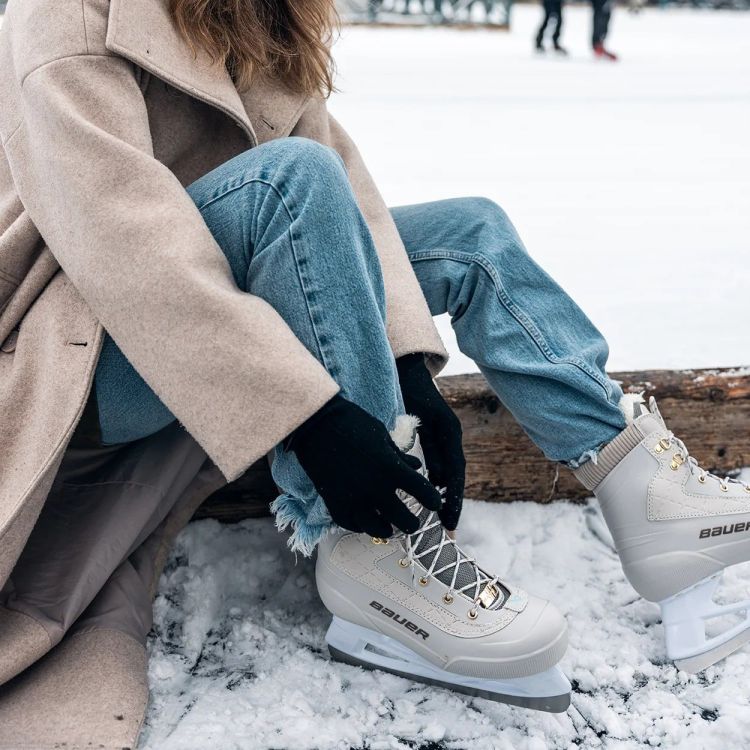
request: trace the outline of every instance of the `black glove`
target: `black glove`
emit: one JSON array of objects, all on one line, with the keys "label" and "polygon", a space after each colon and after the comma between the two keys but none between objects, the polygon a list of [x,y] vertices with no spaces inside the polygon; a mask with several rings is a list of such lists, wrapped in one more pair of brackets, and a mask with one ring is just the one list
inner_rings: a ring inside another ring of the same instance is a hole
[{"label": "black glove", "polygon": [[383,424],[355,404],[337,395],[293,433],[285,442],[287,448],[293,451],[325,503],[334,522],[344,528],[382,538],[391,537],[393,525],[407,533],[414,533],[419,525],[418,519],[396,495],[397,488],[403,490],[431,510],[437,510],[442,504],[440,493],[417,469],[421,466],[420,460],[399,450]]},{"label": "black glove", "polygon": [[436,486],[446,488],[445,503],[439,513],[443,525],[450,530],[456,530],[461,511],[465,482],[465,460],[462,444],[462,428],[459,420],[440,394],[427,368],[422,354],[410,354],[399,358],[396,363],[406,412],[418,417],[421,423],[419,433],[430,481]]}]

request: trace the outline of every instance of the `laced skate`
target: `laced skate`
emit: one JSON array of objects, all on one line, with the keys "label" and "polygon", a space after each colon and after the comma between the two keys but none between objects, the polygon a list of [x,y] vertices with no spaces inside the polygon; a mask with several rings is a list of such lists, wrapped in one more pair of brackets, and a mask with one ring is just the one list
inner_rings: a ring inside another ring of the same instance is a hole
[{"label": "laced skate", "polygon": [[[400,533],[386,540],[340,530],[327,536],[319,545],[316,578],[321,599],[334,617],[326,637],[333,658],[347,663],[388,672],[413,680],[496,701],[545,711],[562,712],[570,703],[570,684],[556,665],[567,648],[567,628],[564,618],[551,604],[500,581],[479,567],[474,559],[463,552],[445,530],[436,514],[422,507],[408,494],[401,497],[420,519],[420,528],[412,535]],[[401,448],[422,457],[413,421],[408,430],[394,430],[394,439]]]},{"label": "laced skate", "polygon": [[[750,560],[750,486],[733,478],[720,478],[700,467],[682,442],[667,427],[652,397],[647,410],[641,399],[626,400],[629,426],[600,452],[596,462],[587,462],[575,472],[580,481],[596,494],[628,580],[642,597],[660,604],[668,656],[681,669],[694,674],[719,661],[750,640],[750,600],[727,605],[715,604],[713,597],[725,568]],[[740,620],[716,635],[713,627],[739,615]]]}]

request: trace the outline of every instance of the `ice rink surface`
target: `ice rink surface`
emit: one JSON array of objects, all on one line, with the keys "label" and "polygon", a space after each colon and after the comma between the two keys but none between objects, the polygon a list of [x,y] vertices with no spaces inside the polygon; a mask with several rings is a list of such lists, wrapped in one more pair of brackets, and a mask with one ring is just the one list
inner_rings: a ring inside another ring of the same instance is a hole
[{"label": "ice rink surface", "polygon": [[[623,58],[617,65],[593,62],[589,49],[590,12],[585,6],[566,9],[563,41],[572,53],[568,59],[532,55],[532,41],[541,11],[536,5],[513,8],[513,32],[460,32],[444,29],[386,30],[346,29],[337,49],[341,91],[331,102],[331,110],[355,137],[389,205],[484,194],[507,210],[533,256],[571,293],[610,340],[612,369],[712,367],[750,364],[747,322],[750,317],[750,146],[750,56],[742,52],[750,36],[750,13],[652,9],[635,16],[619,8],[613,18],[610,46]],[[472,363],[456,356],[446,372],[470,371]],[[441,320],[441,330],[450,338],[449,322]]]}]

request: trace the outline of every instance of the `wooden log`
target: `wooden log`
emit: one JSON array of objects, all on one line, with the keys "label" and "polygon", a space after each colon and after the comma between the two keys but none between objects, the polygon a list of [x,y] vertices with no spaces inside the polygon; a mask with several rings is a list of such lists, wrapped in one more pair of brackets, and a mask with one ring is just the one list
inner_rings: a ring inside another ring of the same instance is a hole
[{"label": "wooden log", "polygon": [[271,476],[268,462],[264,459],[255,463],[243,476],[222,488],[208,498],[199,508],[193,519],[212,518],[225,522],[234,522],[247,518],[256,518],[270,515],[270,504],[277,494],[277,488]]},{"label": "wooden log", "polygon": [[[462,421],[467,462],[467,483],[466,496],[489,501],[531,500],[545,502],[560,499],[580,500],[588,496],[569,471],[548,461],[526,436],[510,414],[500,403],[481,375],[473,374],[438,378],[440,390]],[[693,370],[614,373],[612,377],[621,382],[625,392],[644,392],[646,397],[654,395],[669,426],[682,439],[704,468],[723,474],[734,472],[750,464],[750,372],[746,370]],[[269,502],[276,494],[266,461],[255,465],[241,478],[212,496],[201,508],[197,517],[212,517],[230,521],[267,514]]]},{"label": "wooden log", "polygon": [[[576,481],[571,472],[546,460],[538,449],[530,442],[508,411],[504,409],[481,376],[468,375],[441,379],[441,389],[447,400],[460,416],[464,429],[467,460],[467,496],[496,501],[524,499],[545,502],[557,499],[582,499],[590,494]],[[611,376],[621,382],[625,392],[641,392],[657,398],[660,410],[671,429],[684,440],[694,456],[708,469],[726,473],[750,464],[750,375],[734,370],[662,371],[616,373]]]}]

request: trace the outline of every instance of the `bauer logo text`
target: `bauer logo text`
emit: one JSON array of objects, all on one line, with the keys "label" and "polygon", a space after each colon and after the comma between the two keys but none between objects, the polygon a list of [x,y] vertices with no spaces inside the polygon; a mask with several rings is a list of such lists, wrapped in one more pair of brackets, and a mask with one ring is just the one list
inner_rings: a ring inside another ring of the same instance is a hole
[{"label": "bauer logo text", "polygon": [[429,637],[428,633],[406,618],[399,615],[392,610],[388,608],[376,601],[371,601],[370,606],[378,611],[383,615],[390,618],[395,622],[403,626],[412,632],[417,636],[421,636],[425,640]]},{"label": "bauer logo text", "polygon": [[699,538],[704,538],[736,533],[750,532],[750,522],[741,522],[739,523],[702,529],[699,534]]}]

